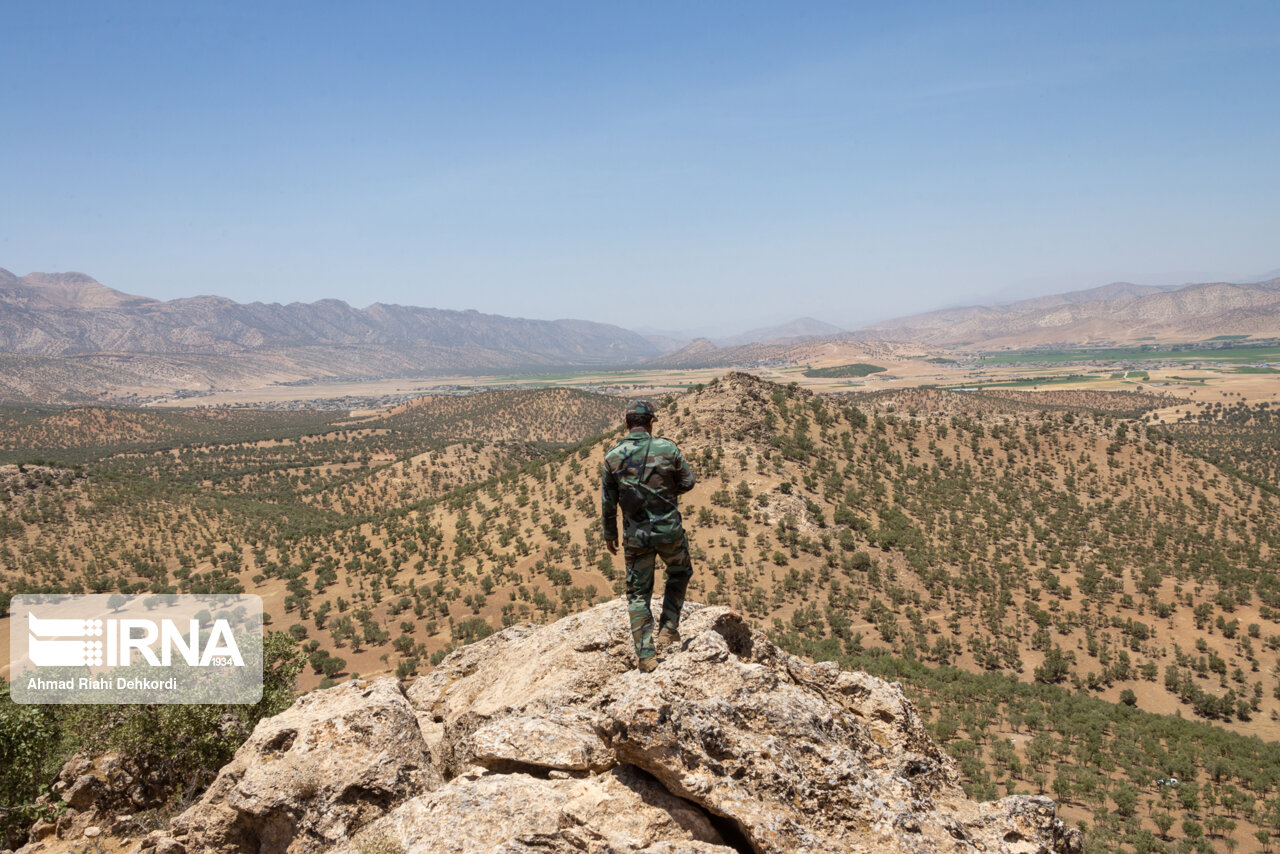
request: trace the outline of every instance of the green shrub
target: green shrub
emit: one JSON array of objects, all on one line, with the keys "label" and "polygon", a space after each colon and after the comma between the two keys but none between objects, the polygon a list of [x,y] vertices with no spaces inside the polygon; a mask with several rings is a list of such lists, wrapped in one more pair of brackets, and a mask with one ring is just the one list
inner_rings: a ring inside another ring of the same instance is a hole
[{"label": "green shrub", "polygon": [[43,813],[34,802],[60,768],[62,756],[58,748],[60,729],[55,707],[14,704],[10,698],[7,681],[0,677],[0,845],[9,833],[27,827]]}]

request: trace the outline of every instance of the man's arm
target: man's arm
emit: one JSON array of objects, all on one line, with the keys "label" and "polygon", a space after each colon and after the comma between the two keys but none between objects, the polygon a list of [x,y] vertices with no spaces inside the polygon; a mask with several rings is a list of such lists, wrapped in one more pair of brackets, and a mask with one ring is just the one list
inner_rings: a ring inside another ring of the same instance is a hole
[{"label": "man's arm", "polygon": [[675,454],[674,479],[675,490],[677,494],[682,494],[691,490],[696,483],[696,479],[691,469],[688,465],[681,452],[677,449]]},{"label": "man's arm", "polygon": [[605,462],[602,466],[601,483],[601,494],[602,524],[605,544],[610,553],[617,554],[618,529],[617,524],[618,487],[613,473]]}]

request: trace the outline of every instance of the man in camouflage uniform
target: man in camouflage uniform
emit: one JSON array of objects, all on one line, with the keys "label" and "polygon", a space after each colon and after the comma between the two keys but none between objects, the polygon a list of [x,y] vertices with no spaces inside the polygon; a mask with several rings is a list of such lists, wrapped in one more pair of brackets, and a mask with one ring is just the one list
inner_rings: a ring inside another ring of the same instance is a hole
[{"label": "man in camouflage uniform", "polygon": [[653,593],[655,558],[661,556],[666,568],[666,582],[658,638],[660,646],[679,642],[678,623],[692,569],[677,497],[693,488],[696,479],[675,444],[667,439],[653,437],[654,406],[646,400],[634,400],[627,405],[625,419],[629,434],[606,453],[602,471],[602,509],[605,546],[615,556],[618,548],[617,507],[622,506],[628,611],[640,669],[648,673],[657,667],[650,600]]}]

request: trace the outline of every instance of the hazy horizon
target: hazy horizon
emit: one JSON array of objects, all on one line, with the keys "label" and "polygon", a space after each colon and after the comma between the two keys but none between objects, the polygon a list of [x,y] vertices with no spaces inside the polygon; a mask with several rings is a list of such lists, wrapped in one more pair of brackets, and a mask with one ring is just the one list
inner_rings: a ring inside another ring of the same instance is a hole
[{"label": "hazy horizon", "polygon": [[852,8],[845,5],[621,8],[578,4],[533,7],[500,3],[464,8],[171,7],[106,11],[96,5],[10,10],[0,37],[13,82],[0,96],[13,131],[0,144],[0,172],[13,202],[0,211],[0,260],[14,272],[79,270],[118,290],[161,299],[207,294],[280,303],[335,298],[360,306],[381,302],[536,318],[575,318],[662,329],[739,331],[808,315],[847,328],[932,309],[1091,288],[1117,281],[1153,284],[1245,279],[1274,268],[1280,119],[1264,108],[1280,84],[1280,7],[1263,3],[1215,7],[1187,4],[951,7]]},{"label": "hazy horizon", "polygon": [[[868,317],[856,323],[841,323],[836,319],[825,319],[803,314],[748,317],[736,323],[694,325],[681,328],[667,327],[651,324],[628,325],[603,320],[641,335],[693,340],[698,338],[723,339],[808,319],[817,320],[849,330],[910,315],[970,306],[1006,304],[1037,297],[1090,289],[1123,282],[1131,284],[1172,288],[1188,285],[1222,282],[1241,284],[1258,282],[1280,277],[1280,268],[1261,274],[1233,276],[1210,273],[1168,273],[1154,281],[1117,280],[1080,287],[1062,287],[1053,285],[1050,280],[1022,288],[1006,288],[1001,291],[934,305],[919,306],[910,313]],[[14,275],[75,273],[87,275],[104,285],[131,295],[159,299],[183,299],[202,296],[226,296],[222,294],[188,294],[162,298],[101,282],[88,271],[62,271],[42,270],[20,273],[10,270]],[[481,313],[538,320],[591,320],[591,318],[563,316],[541,317],[487,311]],[[479,310],[467,307],[399,303],[400,305],[456,311]],[[357,309],[366,309],[380,301],[363,303],[344,300]],[[261,297],[244,302],[254,302],[282,304],[279,300]],[[311,303],[335,297],[321,297],[299,301]]]}]

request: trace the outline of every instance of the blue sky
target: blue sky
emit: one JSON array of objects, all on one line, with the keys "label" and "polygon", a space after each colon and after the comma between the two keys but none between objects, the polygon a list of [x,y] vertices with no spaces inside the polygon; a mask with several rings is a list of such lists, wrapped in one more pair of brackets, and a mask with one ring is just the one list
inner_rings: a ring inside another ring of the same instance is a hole
[{"label": "blue sky", "polygon": [[573,317],[668,329],[747,327],[808,314],[843,326],[978,299],[1090,287],[1118,280],[1163,283],[1259,275],[1280,264],[1280,3],[482,3],[8,3],[1,6],[0,265],[15,272],[79,270],[121,290],[165,299],[212,292],[239,300],[392,302],[544,318]]}]

